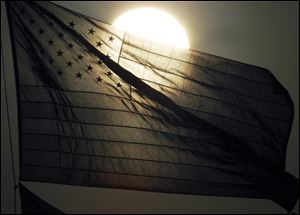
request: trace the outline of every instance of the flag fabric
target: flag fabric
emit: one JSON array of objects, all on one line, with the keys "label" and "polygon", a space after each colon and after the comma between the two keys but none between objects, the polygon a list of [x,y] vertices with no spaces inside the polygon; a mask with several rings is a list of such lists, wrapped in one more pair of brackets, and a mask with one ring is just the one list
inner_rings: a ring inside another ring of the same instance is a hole
[{"label": "flag fabric", "polygon": [[298,197],[298,179],[285,171],[285,162],[286,150],[293,118],[293,103],[288,93],[270,72],[266,69],[193,50],[176,49],[147,41],[115,29],[111,25],[48,2],[7,2],[7,7],[13,46],[17,82],[21,161],[21,180],[37,181],[75,185],[97,186],[162,192],[261,198],[271,199],[288,210],[292,209]]},{"label": "flag fabric", "polygon": [[46,202],[32,192],[22,184],[20,184],[20,194],[22,202],[21,201],[22,210],[22,214],[64,214],[64,213]]}]

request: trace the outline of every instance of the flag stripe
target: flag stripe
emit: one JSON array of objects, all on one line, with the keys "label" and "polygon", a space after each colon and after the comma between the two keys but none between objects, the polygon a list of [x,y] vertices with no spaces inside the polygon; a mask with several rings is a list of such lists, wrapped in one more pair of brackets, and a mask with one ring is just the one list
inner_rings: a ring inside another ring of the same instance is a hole
[{"label": "flag stripe", "polygon": [[[170,56],[166,56],[162,54],[148,50],[141,48],[141,46],[137,46],[132,43],[129,41],[124,40],[124,45],[144,51],[148,53],[152,54],[169,59],[174,60],[192,65],[205,69],[215,72],[234,77],[242,80],[249,81],[261,84],[263,85],[272,86],[272,84],[271,83],[267,83],[257,80],[255,80],[239,76],[234,74],[230,74],[229,71],[226,72],[215,69],[201,65],[201,63],[197,62],[197,64],[192,62],[183,60],[179,58],[174,58]],[[130,59],[125,57],[126,56],[122,56],[122,53],[126,54],[126,49],[124,49],[121,53],[121,58],[127,59],[131,61],[134,61],[134,59]],[[233,60],[228,60],[224,58],[221,60],[233,62]],[[266,74],[262,69],[262,74],[267,78]],[[245,66],[254,67],[251,65],[243,65]],[[212,55],[206,54],[209,55],[210,57],[214,55]],[[222,57],[218,57],[216,58],[220,58]],[[263,77],[262,75],[260,78]],[[238,63],[240,62],[235,62]]]},{"label": "flag stripe", "polygon": [[[35,138],[39,140],[43,139],[43,142],[47,141],[47,138],[52,137],[58,137],[59,139],[63,138],[70,139],[74,139],[87,141],[100,142],[105,142],[119,144],[125,144],[142,145],[161,148],[161,149],[165,148],[175,150],[177,150],[190,153],[202,154],[203,156],[214,157],[215,159],[221,159],[219,160],[225,161],[222,159],[230,158],[230,160],[235,160],[235,157],[231,155],[232,156],[222,156],[218,154],[217,158],[216,157],[216,155],[203,152],[199,150],[196,149],[200,147],[197,147],[189,142],[185,143],[185,146],[190,146],[190,148],[181,147],[175,146],[173,145],[177,145],[179,144],[175,144],[171,145],[167,142],[164,143],[164,145],[156,143],[142,142],[135,142],[123,140],[109,139],[94,138],[88,137],[90,138],[84,137],[77,137],[73,136],[63,135],[44,133],[39,133],[23,132],[24,138],[26,141],[26,136],[30,135],[31,136],[41,136],[39,137],[30,138],[31,142],[27,142],[29,143],[26,145],[31,145]],[[39,144],[38,146],[34,144],[34,147],[38,148],[42,146]],[[98,143],[94,143],[92,144],[96,144]],[[45,137],[43,138],[40,137]]]},{"label": "flag stripe", "polygon": [[88,154],[72,152],[63,151],[55,150],[35,149],[26,148],[22,148],[22,150],[27,151],[33,151],[42,152],[55,153],[68,154],[76,156],[77,155],[87,157],[93,157],[106,158],[110,158],[123,160],[131,160],[140,161],[155,162],[160,163],[171,164],[189,167],[195,167],[211,169],[215,169],[219,171],[223,171],[228,172],[232,174],[242,174],[246,176],[249,175],[249,176],[254,175],[254,176],[258,174],[244,173],[241,171],[235,171],[228,168],[221,168],[213,166],[210,166],[192,163],[186,163],[169,161],[161,160],[146,159],[127,157],[107,156],[108,155],[92,154],[93,153]]},{"label": "flag stripe", "polygon": [[[169,179],[178,181],[193,182],[200,183],[215,184],[219,184],[235,186],[243,186],[248,187],[246,186],[253,187],[257,187],[257,185],[251,184],[243,184],[226,182],[212,181],[205,181],[193,179],[186,178],[172,177],[163,176],[157,175],[150,175],[138,174],[123,172],[104,171],[100,170],[96,170],[80,168],[74,168],[64,167],[52,166],[36,165],[24,164],[23,167],[38,167],[42,168],[61,169],[77,171],[83,171],[93,173],[93,172],[110,174],[114,174],[134,176],[145,177],[163,179]],[[23,170],[26,171],[26,169]]]},{"label": "flag stripe", "polygon": [[[149,128],[140,126],[133,126],[117,124],[113,123],[114,124],[97,123],[87,122],[81,122],[65,119],[41,117],[40,118],[34,117],[21,117],[23,118],[25,123],[28,123],[29,121],[33,122],[35,120],[44,120],[46,124],[47,120],[49,124],[50,125],[53,121],[57,121],[63,123],[72,123],[72,125],[83,124],[87,126],[90,125],[90,126],[111,127],[131,129],[143,130],[156,133],[160,133],[164,135],[170,136],[171,135],[175,136],[179,138],[187,138],[187,140],[192,141],[196,141],[194,142],[201,141],[208,142],[207,140],[196,138],[194,138],[190,136],[180,135],[176,133],[168,132],[162,130],[154,129]],[[253,139],[245,138],[242,136],[237,135],[237,137],[242,138],[250,142],[257,144],[261,146],[274,147],[274,145],[266,144],[262,142],[259,142]],[[23,129],[24,132],[28,132],[27,127],[24,131]],[[42,129],[40,128],[35,128],[38,129]],[[32,120],[27,120],[30,119]],[[34,131],[29,131],[32,132]]]},{"label": "flag stripe", "polygon": [[[257,126],[243,121],[232,118],[227,116],[205,111],[195,110],[196,111],[196,112],[200,112],[206,114],[212,115],[218,117],[224,118],[228,120],[232,120],[233,121],[241,124],[244,126],[248,126],[253,128],[262,130],[266,132],[267,133],[269,133],[269,131],[265,130],[265,128],[261,126]],[[135,114],[147,117],[150,117],[154,119],[159,119],[159,118],[151,116],[137,112],[123,110],[104,108],[94,108],[94,109],[106,111],[104,110],[107,110],[119,112],[124,112],[128,113]],[[284,136],[287,134],[283,133],[285,134],[273,134],[271,135],[278,136]],[[80,107],[83,109],[92,109],[89,107]],[[21,117],[35,117],[33,116],[28,116],[24,115]],[[186,107],[182,107],[193,111],[194,111],[193,109],[190,109]],[[78,107],[72,106],[71,105],[68,107],[76,108]],[[62,106],[64,104],[58,104],[58,106]],[[35,102],[31,102],[29,103],[33,103]],[[34,111],[33,113],[30,114],[34,114]],[[191,128],[193,127],[191,126],[190,126]],[[47,103],[49,103],[48,101]],[[55,105],[57,105],[56,103]],[[53,114],[55,114],[54,112]],[[177,125],[179,125],[178,123]],[[186,126],[188,126],[187,124]]]},{"label": "flag stripe", "polygon": [[[50,166],[28,165],[22,165],[27,168],[22,171],[30,171],[34,174],[34,172],[39,171],[44,172],[43,167],[47,171],[51,179],[51,175],[57,175],[54,173],[59,172],[63,175],[67,175],[71,173],[67,171],[74,172],[74,170],[81,172],[81,171],[85,172],[96,173],[103,173],[103,178],[111,174],[121,176],[117,179],[122,181],[122,178],[126,178],[126,176],[133,176],[141,178],[145,177],[146,178],[151,178],[157,182],[152,181],[150,182],[149,191],[155,191],[151,188],[151,184],[160,187],[161,180],[167,180],[168,182],[175,181],[184,183],[177,187],[177,186],[172,183],[170,186],[170,192],[172,192],[174,185],[178,189],[174,192],[187,193],[195,193],[199,192],[198,187],[194,187],[198,189],[196,190],[190,189],[186,189],[179,191],[184,184],[187,187],[192,185],[185,182],[194,182],[198,184],[216,185],[218,184],[220,185],[219,189],[227,190],[222,185],[231,187],[235,187],[251,191],[245,195],[255,197],[255,192],[259,192],[261,194],[257,194],[261,197],[266,197],[268,196],[258,191],[262,189],[254,185],[235,184],[231,183],[215,182],[208,182],[196,180],[184,179],[180,179],[169,177],[155,176],[124,173],[111,172],[105,171],[90,171],[85,169],[81,169],[77,168],[78,169],[66,168],[63,167],[59,168]],[[129,185],[134,187],[130,188],[131,189],[135,187],[136,189],[140,190],[141,184],[137,183],[136,182]],[[110,184],[114,181],[107,181],[106,184],[104,180],[101,182],[105,187],[110,187],[109,182]],[[49,169],[54,169],[55,172],[49,174]],[[67,182],[63,178],[59,179],[65,184]],[[118,187],[121,185],[116,182],[113,187],[117,186]],[[61,181],[56,181],[53,177],[53,182],[58,183]],[[161,188],[156,191],[161,191],[161,190],[165,191],[167,190]],[[234,192],[237,190],[233,190],[231,194],[235,196]],[[75,180],[75,183],[69,182],[67,183],[73,184],[77,184]],[[209,187],[207,191],[214,188]],[[126,185],[121,187],[126,189]],[[73,175],[78,174],[76,171]],[[218,189],[218,186],[216,186],[215,189]],[[231,195],[227,193],[226,196]],[[204,189],[202,187],[199,189]],[[42,179],[39,181],[43,181]]]},{"label": "flag stripe", "polygon": [[[200,82],[198,81],[196,82],[200,84],[202,83],[205,87],[209,87],[209,86],[215,90],[219,90],[222,91],[226,90],[227,93],[230,93],[235,94],[239,96],[245,97],[251,99],[256,100],[267,103],[274,104],[281,106],[285,108],[289,108],[290,107],[286,104],[277,102],[275,101],[279,99],[278,98],[274,98],[274,100],[269,100],[262,98],[256,96],[256,97],[242,93],[238,91],[233,90],[233,89],[221,87],[207,83],[205,83],[202,81]],[[120,57],[122,58],[138,64],[143,64],[142,62],[131,59],[124,57]],[[184,76],[180,76],[174,73],[171,74],[174,75],[175,75],[179,77],[179,78],[186,79]],[[146,67],[152,68],[151,67],[154,65],[149,66],[146,64],[143,65]],[[196,80],[189,78],[189,80],[194,81],[196,81]],[[270,89],[270,86],[274,86],[270,84],[267,85],[269,86],[268,88]],[[214,71],[210,69],[208,69],[206,70],[212,71]],[[175,89],[178,90],[185,92],[184,91],[179,89]],[[172,88],[169,86],[165,86],[170,88]],[[155,82],[156,83],[162,85],[162,84]],[[164,70],[160,72],[165,72]],[[201,95],[197,94],[195,95],[199,95],[199,96]],[[225,72],[224,74],[226,74]]]},{"label": "flag stripe", "polygon": [[[31,116],[24,116],[24,115],[20,117],[24,119],[41,120],[51,120],[76,124],[94,125],[97,126],[108,126],[123,127],[135,129],[141,129],[146,130],[163,133],[164,134],[168,134],[175,135],[179,137],[186,137],[187,139],[187,136],[184,136],[172,133],[161,131],[160,131],[156,129],[152,129],[144,127],[137,127],[125,125],[112,124],[96,123],[97,122],[78,121],[74,122],[73,120],[57,118],[46,117],[40,116],[41,117]],[[244,138],[243,136],[236,135],[238,136],[236,137],[243,138],[248,141],[259,144],[267,146],[271,146],[269,144],[265,144],[262,142],[257,142],[257,140],[252,139],[248,138]],[[192,140],[196,140],[197,139],[191,138],[190,139]],[[119,112],[118,110],[114,110],[114,111]],[[281,135],[274,135],[277,136],[283,136]],[[193,127],[191,127],[195,129],[197,128]],[[103,110],[102,108],[101,110]],[[273,145],[272,147],[274,147]]]},{"label": "flag stripe", "polygon": [[[66,104],[53,102],[51,101],[35,101],[31,100],[29,101],[28,99],[26,100],[20,100],[20,102],[25,104],[27,103],[46,104],[60,106],[66,106],[71,108],[88,109],[99,109],[110,110],[114,110],[116,109],[101,108],[90,106],[82,106]],[[262,115],[258,113],[254,113],[253,111],[253,114],[257,114],[262,116],[263,117],[267,118],[271,120],[283,122],[287,124],[288,124],[286,127],[289,125],[289,121],[284,119],[280,119],[263,115]],[[138,112],[135,112],[127,110],[119,110],[122,111],[126,111],[134,113],[143,115],[151,117],[150,116],[150,115],[143,114]],[[26,99],[26,95],[23,95],[25,98]],[[133,102],[135,102],[136,101],[130,100]],[[194,111],[199,111],[197,110],[192,110]],[[250,112],[252,111],[248,110],[246,110]],[[167,114],[166,110],[165,113]],[[223,117],[228,117],[226,116],[225,116]],[[145,103],[144,105],[146,105]],[[186,108],[188,109],[190,108]],[[200,110],[199,112],[201,112]],[[207,113],[209,113],[208,111]],[[228,118],[230,118],[229,116]],[[272,123],[274,123],[273,121]],[[187,124],[186,126],[188,126]],[[23,92],[24,94],[24,91]],[[193,109],[190,109],[191,110]]]}]

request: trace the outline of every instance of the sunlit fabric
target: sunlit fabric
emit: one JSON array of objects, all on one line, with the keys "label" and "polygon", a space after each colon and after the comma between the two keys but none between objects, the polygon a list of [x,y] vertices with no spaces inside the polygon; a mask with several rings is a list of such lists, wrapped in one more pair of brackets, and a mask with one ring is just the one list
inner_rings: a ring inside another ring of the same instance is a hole
[{"label": "sunlit fabric", "polygon": [[285,155],[293,117],[293,104],[288,93],[270,72],[262,68],[222,58],[198,51],[174,49],[143,40],[116,30],[112,26],[61,7],[49,2],[7,2],[16,69],[20,131],[21,173],[22,180],[78,185],[108,187],[163,192],[226,196],[265,198],[271,199],[290,211],[297,200],[298,192],[298,180],[285,171]]}]

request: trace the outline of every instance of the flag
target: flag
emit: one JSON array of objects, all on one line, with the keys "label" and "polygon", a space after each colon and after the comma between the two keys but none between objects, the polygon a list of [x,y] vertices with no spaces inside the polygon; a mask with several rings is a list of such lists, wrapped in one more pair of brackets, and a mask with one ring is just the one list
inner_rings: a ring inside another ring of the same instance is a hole
[{"label": "flag", "polygon": [[22,214],[63,214],[63,212],[61,211],[49,204],[33,193],[27,188],[22,184],[20,184],[20,194],[22,202]]},{"label": "flag", "polygon": [[298,179],[285,171],[285,160],[287,144],[293,119],[293,103],[288,93],[272,74],[266,69],[193,50],[176,49],[151,42],[120,31],[108,24],[48,2],[8,2],[7,6],[13,45],[17,84],[20,133],[21,180],[47,182],[64,184],[106,187],[162,192],[259,198],[271,199],[288,210],[292,209],[298,197]]}]

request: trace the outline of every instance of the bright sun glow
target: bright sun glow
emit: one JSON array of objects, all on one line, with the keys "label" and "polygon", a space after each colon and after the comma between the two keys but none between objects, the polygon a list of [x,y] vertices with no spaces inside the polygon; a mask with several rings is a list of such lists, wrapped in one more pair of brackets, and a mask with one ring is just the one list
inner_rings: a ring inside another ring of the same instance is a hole
[{"label": "bright sun glow", "polygon": [[138,9],[132,10],[120,16],[113,24],[113,25],[122,30],[153,41],[164,44],[174,47],[183,48],[189,48],[189,43],[187,35],[184,29],[181,25],[175,18],[163,11],[151,8],[142,8]]}]

